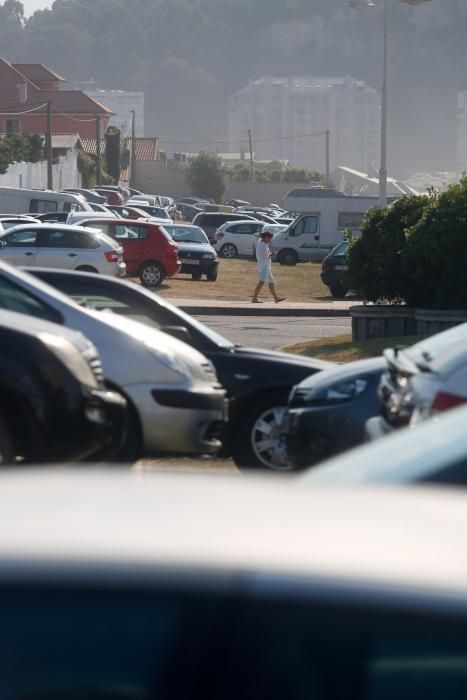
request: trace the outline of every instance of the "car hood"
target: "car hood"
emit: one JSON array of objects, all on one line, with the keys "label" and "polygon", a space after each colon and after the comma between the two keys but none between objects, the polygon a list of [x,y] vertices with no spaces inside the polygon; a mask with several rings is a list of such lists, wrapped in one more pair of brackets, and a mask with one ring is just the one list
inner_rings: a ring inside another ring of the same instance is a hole
[{"label": "car hood", "polygon": [[323,372],[306,378],[298,386],[299,390],[304,390],[320,392],[337,383],[372,374],[380,374],[387,366],[387,361],[382,355],[378,357],[355,361],[340,365],[333,364],[330,368]]},{"label": "car hood", "polygon": [[205,243],[191,243],[178,241],[174,241],[179,245],[179,254],[188,253],[212,253],[217,255],[215,251],[212,246]]},{"label": "car hood", "polygon": [[242,347],[235,347],[235,353],[242,356],[246,359],[250,356],[252,360],[258,359],[265,360],[269,360],[273,363],[283,363],[289,365],[294,365],[304,367],[309,367],[311,372],[318,370],[325,370],[337,367],[336,363],[309,357],[277,351],[275,351],[259,348]]}]

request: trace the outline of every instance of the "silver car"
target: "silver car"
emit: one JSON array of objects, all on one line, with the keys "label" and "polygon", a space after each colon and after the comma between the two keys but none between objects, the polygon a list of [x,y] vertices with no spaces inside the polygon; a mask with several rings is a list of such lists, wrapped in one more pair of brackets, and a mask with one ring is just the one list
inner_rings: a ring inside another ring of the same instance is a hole
[{"label": "silver car", "polygon": [[0,261],[0,307],[53,321],[80,331],[94,343],[100,354],[105,378],[108,386],[118,390],[127,400],[130,413],[130,427],[126,443],[118,456],[123,460],[132,461],[142,456],[154,456],[165,453],[199,454],[219,451],[221,444],[218,437],[222,429],[226,408],[225,392],[219,383],[213,365],[204,355],[181,341],[159,330],[110,312],[92,310],[83,308],[61,293],[30,275]]},{"label": "silver car", "polygon": [[123,259],[123,248],[111,238],[98,230],[62,224],[27,224],[13,227],[0,236],[0,258],[14,265],[29,265],[95,272],[120,277],[126,275],[126,264]]}]

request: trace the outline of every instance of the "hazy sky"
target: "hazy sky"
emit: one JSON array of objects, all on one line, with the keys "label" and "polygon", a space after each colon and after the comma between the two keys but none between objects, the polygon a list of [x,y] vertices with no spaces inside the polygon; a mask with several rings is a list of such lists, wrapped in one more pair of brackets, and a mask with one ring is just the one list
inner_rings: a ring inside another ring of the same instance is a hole
[{"label": "hazy sky", "polygon": [[24,8],[25,14],[27,16],[31,15],[35,10],[42,9],[51,6],[53,0],[22,0]]}]

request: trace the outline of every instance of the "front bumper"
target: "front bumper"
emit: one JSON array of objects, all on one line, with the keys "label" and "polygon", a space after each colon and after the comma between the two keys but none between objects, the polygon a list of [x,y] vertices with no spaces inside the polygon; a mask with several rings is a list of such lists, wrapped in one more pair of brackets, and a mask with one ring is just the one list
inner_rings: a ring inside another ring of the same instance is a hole
[{"label": "front bumper", "polygon": [[100,459],[108,460],[112,459],[122,445],[126,435],[127,423],[127,403],[125,398],[115,391],[93,390],[85,404],[84,411],[89,428],[88,432],[94,436],[94,448],[91,453],[97,451]]},{"label": "front bumper", "polygon": [[180,273],[186,273],[190,274],[197,273],[203,274],[210,273],[216,273],[219,265],[219,259],[209,260],[210,259],[204,260],[200,259],[196,260],[181,259],[181,266]]},{"label": "front bumper", "polygon": [[220,437],[228,417],[228,403],[224,389],[211,385],[201,390],[186,390],[169,387],[149,387],[145,385],[134,385],[124,388],[139,411],[143,437],[143,452],[147,457],[165,454],[212,454],[218,452],[221,447]]},{"label": "front bumper", "polygon": [[376,440],[389,434],[393,432],[394,429],[391,426],[385,419],[380,416],[375,416],[367,420],[365,426],[365,430],[367,439],[371,440]]}]

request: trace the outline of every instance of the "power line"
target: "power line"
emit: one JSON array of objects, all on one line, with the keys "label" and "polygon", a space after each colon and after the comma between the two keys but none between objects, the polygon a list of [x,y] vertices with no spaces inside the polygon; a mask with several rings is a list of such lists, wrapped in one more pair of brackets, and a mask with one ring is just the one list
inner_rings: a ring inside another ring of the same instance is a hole
[{"label": "power line", "polygon": [[[204,140],[189,142],[177,141],[167,141],[161,138],[159,143],[166,145],[221,145],[242,144],[249,145],[248,137],[239,141],[235,140],[220,140],[212,141]],[[303,134],[262,138],[255,138],[255,143],[271,141],[294,140],[304,138],[308,138],[327,134],[326,130],[317,131],[307,134]]]},{"label": "power line", "polygon": [[[36,111],[47,106],[47,102],[42,104],[41,104],[30,109],[25,111],[17,112],[9,111],[9,108],[5,108],[6,111],[2,110],[0,114],[11,116],[18,116]],[[10,108],[13,109],[15,108]]]}]

